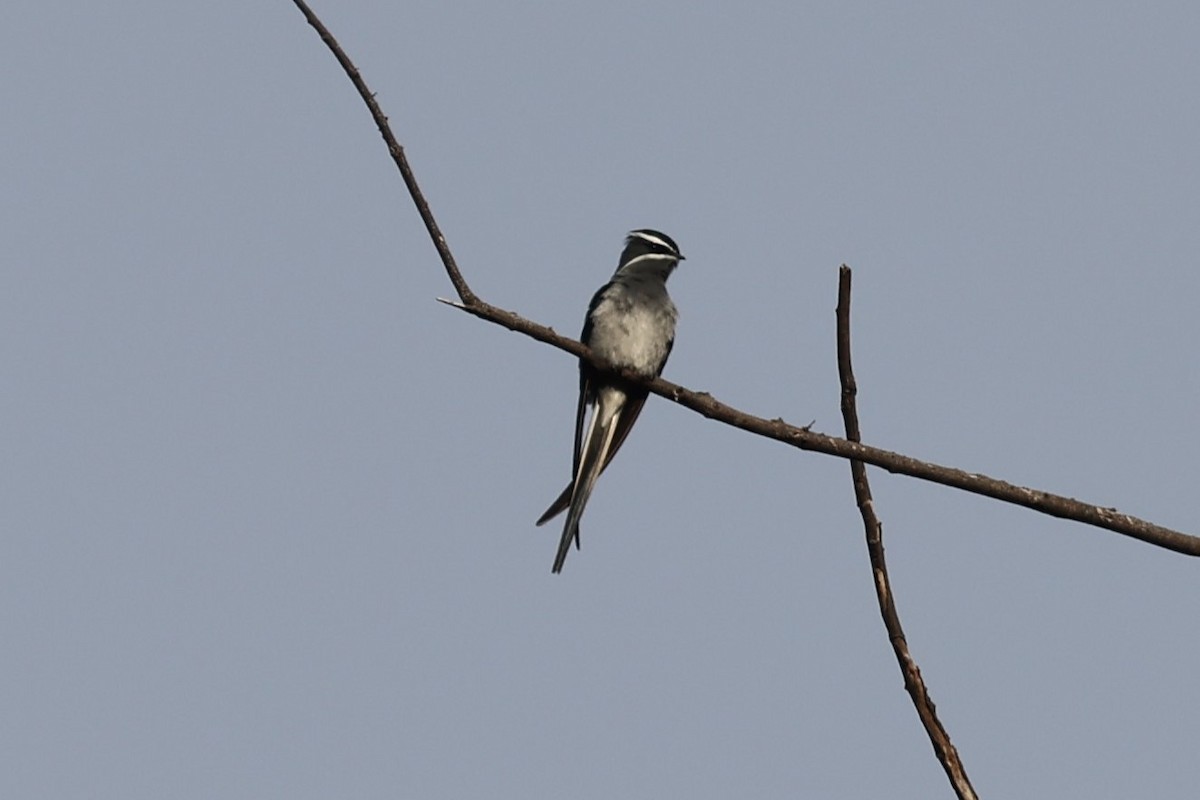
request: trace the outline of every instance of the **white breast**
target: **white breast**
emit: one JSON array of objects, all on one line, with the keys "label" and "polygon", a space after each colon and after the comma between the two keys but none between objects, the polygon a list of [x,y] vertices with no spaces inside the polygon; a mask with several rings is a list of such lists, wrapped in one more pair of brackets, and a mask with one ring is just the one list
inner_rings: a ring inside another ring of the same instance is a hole
[{"label": "white breast", "polygon": [[646,291],[644,286],[615,286],[593,310],[590,344],[597,354],[614,365],[631,368],[648,375],[658,374],[666,360],[674,335],[677,311],[664,290]]}]

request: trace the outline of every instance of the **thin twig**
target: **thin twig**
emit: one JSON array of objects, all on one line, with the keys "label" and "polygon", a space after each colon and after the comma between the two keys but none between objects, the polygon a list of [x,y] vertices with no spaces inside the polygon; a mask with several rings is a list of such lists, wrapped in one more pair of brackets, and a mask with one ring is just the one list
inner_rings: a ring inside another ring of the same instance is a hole
[{"label": "thin twig", "polygon": [[387,118],[356,67],[332,34],[303,0],[293,0],[308,22],[317,32],[324,43],[328,46],[366,104],[387,147],[398,168],[453,285],[463,303],[469,306],[478,299],[469,287],[458,268],[456,262],[419,186],[402,147],[391,131]]},{"label": "thin twig", "polygon": [[[948,734],[936,714],[936,707],[928,692],[919,668],[910,652],[895,604],[886,565],[881,523],[876,515],[864,463],[857,459],[849,459],[856,501],[862,517],[878,603],[888,636],[904,679],[905,685],[940,763],[960,800],[976,800],[977,796]],[[856,408],[857,385],[852,369],[850,339],[850,304],[851,270],[845,264],[840,268],[837,313],[837,356],[841,390],[841,407],[848,440],[860,442],[860,431]]]},{"label": "thin twig", "polygon": [[[646,386],[650,391],[717,421],[806,450],[848,459],[856,459],[894,473],[906,475],[1027,507],[1046,514],[1089,524],[1187,555],[1200,556],[1200,539],[1108,508],[927,462],[785,423],[782,419],[768,420],[742,412],[722,403],[706,393],[692,391],[660,378],[648,380],[635,374],[616,372],[627,381]],[[581,343],[513,313],[482,301],[473,293],[460,272],[420,190],[402,148],[392,134],[386,118],[356,68],[327,29],[302,0],[293,0],[333,53],[365,101],[403,177],[451,281],[462,302],[454,305],[471,314],[551,345],[586,360],[601,369],[610,369]]]}]

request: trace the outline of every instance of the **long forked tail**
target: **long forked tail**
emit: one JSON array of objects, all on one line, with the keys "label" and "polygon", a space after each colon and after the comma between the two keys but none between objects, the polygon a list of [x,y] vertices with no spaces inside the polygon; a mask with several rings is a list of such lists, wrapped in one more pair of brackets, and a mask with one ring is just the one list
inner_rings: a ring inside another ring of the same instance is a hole
[{"label": "long forked tail", "polygon": [[569,506],[573,488],[575,482],[571,481],[558,497],[536,522],[535,526],[541,526],[563,511]]},{"label": "long forked tail", "polygon": [[615,432],[622,414],[623,396],[617,392],[602,392],[589,424],[578,472],[571,486],[569,509],[552,572],[557,574],[561,571],[572,542],[578,547],[579,537],[579,522],[596,481],[607,462],[607,455],[612,446]]},{"label": "long forked tail", "polygon": [[[613,421],[614,434],[601,468],[601,475],[611,462],[625,440],[643,408],[646,398],[646,392],[632,393],[626,391],[619,417]],[[572,480],[538,520],[535,524],[541,526],[568,508],[570,504],[575,482]]]}]

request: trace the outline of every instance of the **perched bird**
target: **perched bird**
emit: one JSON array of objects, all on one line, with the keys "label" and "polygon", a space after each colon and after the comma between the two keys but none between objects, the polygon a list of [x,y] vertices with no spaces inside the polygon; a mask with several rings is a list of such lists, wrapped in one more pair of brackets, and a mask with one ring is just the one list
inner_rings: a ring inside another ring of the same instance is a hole
[{"label": "perched bird", "polygon": [[[588,309],[580,341],[611,366],[629,369],[650,378],[661,374],[673,345],[677,311],[667,292],[666,279],[684,257],[671,237],[655,230],[641,229],[629,232],[613,278],[594,294]],[[566,509],[568,513],[552,572],[560,573],[572,541],[579,547],[579,521],[597,479],[620,448],[643,407],[649,391],[599,373],[592,365],[580,360],[580,387],[576,417],[572,481],[535,524],[540,526]],[[592,409],[585,431],[585,408]]]}]

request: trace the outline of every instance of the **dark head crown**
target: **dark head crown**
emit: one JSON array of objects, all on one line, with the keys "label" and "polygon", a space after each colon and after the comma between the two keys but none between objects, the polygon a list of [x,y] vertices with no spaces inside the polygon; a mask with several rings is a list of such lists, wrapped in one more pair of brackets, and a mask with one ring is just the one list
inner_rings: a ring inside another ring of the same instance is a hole
[{"label": "dark head crown", "polygon": [[680,260],[685,259],[675,241],[669,236],[659,231],[652,229],[640,229],[629,232],[626,241],[627,252],[634,249],[638,250],[642,254],[653,254],[673,257]]}]

